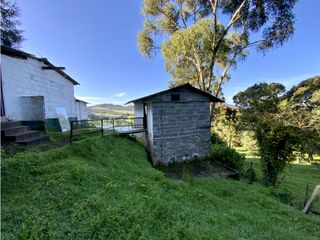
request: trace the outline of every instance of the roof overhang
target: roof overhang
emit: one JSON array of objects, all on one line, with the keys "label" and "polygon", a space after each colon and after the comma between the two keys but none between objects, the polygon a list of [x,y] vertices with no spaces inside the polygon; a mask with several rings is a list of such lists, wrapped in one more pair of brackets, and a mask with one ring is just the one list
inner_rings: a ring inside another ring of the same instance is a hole
[{"label": "roof overhang", "polygon": [[130,103],[140,102],[144,102],[149,100],[157,95],[166,93],[170,92],[174,92],[179,89],[185,88],[190,90],[193,92],[197,93],[206,97],[211,101],[209,102],[225,102],[222,100],[212,95],[211,94],[194,87],[190,84],[188,83],[183,85],[159,92],[143,97],[136,99],[130,101],[125,104],[126,105]]},{"label": "roof overhang", "polygon": [[[25,59],[31,58],[39,61],[43,63],[48,67],[55,71],[62,76],[71,82],[75,85],[80,85],[77,81],[72,78],[67,74],[63,71],[62,71],[61,67],[58,67],[54,65],[46,58],[42,58],[36,57],[36,56],[26,52],[19,50],[11,48],[4,46],[1,45],[1,54],[6,55],[12,57],[18,58]],[[42,69],[45,70],[50,70],[48,69]]]}]

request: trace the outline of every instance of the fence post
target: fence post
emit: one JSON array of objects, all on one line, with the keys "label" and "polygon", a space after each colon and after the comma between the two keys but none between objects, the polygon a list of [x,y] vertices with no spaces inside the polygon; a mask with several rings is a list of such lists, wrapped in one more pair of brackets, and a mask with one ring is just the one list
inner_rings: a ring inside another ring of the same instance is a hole
[{"label": "fence post", "polygon": [[103,126],[103,119],[101,119],[101,136],[103,137],[104,132],[103,134],[104,131]]},{"label": "fence post", "polygon": [[113,132],[115,129],[114,130],[115,127],[114,118],[112,119],[113,121]]},{"label": "fence post", "polygon": [[73,135],[72,137],[73,133],[73,121],[71,121],[70,124],[70,132],[69,141],[71,145],[72,143],[72,139]]}]

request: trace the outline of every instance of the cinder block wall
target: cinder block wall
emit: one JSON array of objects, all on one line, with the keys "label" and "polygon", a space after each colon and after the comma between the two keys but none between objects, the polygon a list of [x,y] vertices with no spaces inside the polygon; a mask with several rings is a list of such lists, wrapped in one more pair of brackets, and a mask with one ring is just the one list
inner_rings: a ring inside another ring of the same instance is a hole
[{"label": "cinder block wall", "polygon": [[168,164],[174,162],[188,161],[198,157],[206,157],[209,153],[211,141],[210,143],[210,104],[209,99],[199,94],[191,92],[186,89],[181,89],[176,93],[180,93],[180,102],[171,102],[171,93],[166,93],[158,96],[154,99],[152,99],[153,123],[152,155],[153,162],[156,164]]}]

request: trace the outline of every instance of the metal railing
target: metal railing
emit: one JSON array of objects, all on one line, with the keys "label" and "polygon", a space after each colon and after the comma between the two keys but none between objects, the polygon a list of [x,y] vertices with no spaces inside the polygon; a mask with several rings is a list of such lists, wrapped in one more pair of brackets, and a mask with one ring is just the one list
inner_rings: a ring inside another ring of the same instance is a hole
[{"label": "metal railing", "polygon": [[136,132],[141,132],[146,129],[146,125],[144,117],[134,117],[132,118],[106,118],[95,120],[92,119],[88,120],[74,120],[70,121],[70,135],[69,139],[70,143],[79,136],[87,134],[99,133],[100,131],[102,137],[104,134],[104,132],[117,132],[123,134],[128,134]]}]

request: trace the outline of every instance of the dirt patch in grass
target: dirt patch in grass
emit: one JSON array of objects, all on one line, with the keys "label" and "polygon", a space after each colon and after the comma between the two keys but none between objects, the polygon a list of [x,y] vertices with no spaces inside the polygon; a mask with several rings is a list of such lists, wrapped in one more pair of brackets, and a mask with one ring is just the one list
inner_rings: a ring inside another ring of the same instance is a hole
[{"label": "dirt patch in grass", "polygon": [[164,173],[166,177],[176,179],[182,179],[187,176],[190,176],[198,178],[212,177],[213,178],[232,178],[239,179],[239,173],[227,168],[220,163],[208,160],[199,160],[185,163],[177,163],[167,166],[157,166],[156,168]]}]

